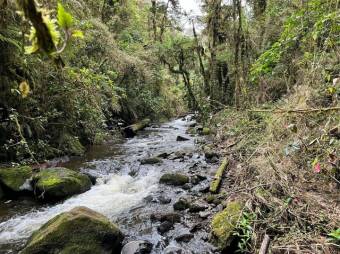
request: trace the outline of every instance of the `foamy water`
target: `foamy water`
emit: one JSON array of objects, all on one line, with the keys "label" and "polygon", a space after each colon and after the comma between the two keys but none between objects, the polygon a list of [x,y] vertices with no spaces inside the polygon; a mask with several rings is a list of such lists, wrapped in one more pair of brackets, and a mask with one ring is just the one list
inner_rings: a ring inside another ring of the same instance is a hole
[{"label": "foamy water", "polygon": [[5,244],[18,241],[28,237],[37,229],[50,219],[60,213],[68,211],[77,206],[85,206],[103,214],[112,220],[113,220],[116,215],[127,209],[136,205],[153,190],[157,187],[159,176],[155,171],[150,171],[148,174],[137,179],[127,175],[112,175],[106,183],[101,182],[100,179],[98,184],[94,186],[87,192],[73,197],[58,205],[31,212],[22,216],[15,217],[0,224],[0,244]]}]

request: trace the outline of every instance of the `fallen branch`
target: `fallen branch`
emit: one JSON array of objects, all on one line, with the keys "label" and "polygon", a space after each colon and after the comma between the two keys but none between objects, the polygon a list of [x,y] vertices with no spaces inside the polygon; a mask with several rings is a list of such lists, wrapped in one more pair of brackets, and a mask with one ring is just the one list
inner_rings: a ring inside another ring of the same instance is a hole
[{"label": "fallen branch", "polygon": [[270,237],[266,234],[265,233],[264,239],[263,239],[259,253],[260,254],[266,254],[268,252],[270,241]]},{"label": "fallen branch", "polygon": [[306,113],[319,112],[336,111],[340,110],[340,107],[332,107],[328,108],[319,108],[301,109],[286,109],[288,110],[282,109],[271,109],[273,110],[267,109],[269,110],[264,109],[260,109],[248,110],[248,112],[265,112],[277,114],[288,113]]},{"label": "fallen branch", "polygon": [[123,131],[125,135],[125,137],[131,137],[135,136],[138,131],[143,129],[149,125],[151,121],[149,120],[151,119],[145,119],[141,121],[131,125],[124,128]]},{"label": "fallen branch", "polygon": [[229,163],[228,159],[226,157],[222,162],[222,163],[218,169],[217,170],[214,179],[211,183],[210,188],[210,192],[213,193],[217,193],[221,183],[222,177]]}]

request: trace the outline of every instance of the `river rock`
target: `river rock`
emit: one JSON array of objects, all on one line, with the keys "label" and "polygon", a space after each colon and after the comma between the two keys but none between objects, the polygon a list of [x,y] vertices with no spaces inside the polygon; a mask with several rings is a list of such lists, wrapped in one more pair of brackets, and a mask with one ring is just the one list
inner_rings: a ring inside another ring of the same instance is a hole
[{"label": "river rock", "polygon": [[175,240],[178,242],[183,242],[187,243],[190,242],[191,239],[194,238],[194,235],[190,233],[184,232],[186,233],[182,233],[175,237]]},{"label": "river rock", "polygon": [[185,175],[178,173],[165,173],[160,179],[160,183],[166,184],[169,185],[177,186],[181,186],[189,182],[189,177]]},{"label": "river rock", "polygon": [[197,202],[195,203],[190,205],[189,212],[193,213],[197,213],[205,210],[208,209],[208,205],[207,205],[203,203]]},{"label": "river rock", "polygon": [[121,252],[121,254],[147,254],[151,253],[153,246],[153,244],[147,241],[133,241],[131,242],[130,242],[125,245],[124,246]]},{"label": "river rock", "polygon": [[182,188],[182,189],[186,190],[190,190],[193,186],[191,183],[187,183],[183,185]]},{"label": "river rock", "polygon": [[203,181],[207,179],[205,176],[197,175],[195,175],[191,177],[190,182],[194,185],[196,185]]},{"label": "river rock", "polygon": [[191,139],[181,136],[177,136],[176,141],[187,141]]},{"label": "river rock", "polygon": [[164,249],[163,254],[190,254],[192,253],[181,248],[172,246],[168,246],[168,247]]},{"label": "river rock", "polygon": [[168,197],[164,196],[160,196],[159,198],[158,196],[158,201],[162,204],[167,204],[171,203],[172,199]]},{"label": "river rock", "polygon": [[31,189],[30,183],[29,183],[33,173],[32,172],[32,168],[28,166],[20,166],[22,167],[4,168],[0,169],[0,181],[3,186],[11,191],[17,192],[29,189]]},{"label": "river rock", "polygon": [[169,221],[165,221],[161,223],[157,228],[158,232],[161,234],[163,234],[167,232],[172,229],[173,229],[173,225],[175,224]]},{"label": "river rock", "polygon": [[188,209],[190,207],[190,203],[188,199],[187,201],[187,199],[182,197],[183,198],[181,198],[176,202],[175,202],[173,206],[174,210],[176,210],[180,211]]},{"label": "river rock", "polygon": [[170,155],[170,153],[169,153],[163,152],[165,153],[162,153],[156,156],[163,159],[164,159],[168,158]]},{"label": "river rock", "polygon": [[212,231],[213,235],[217,238],[217,243],[221,249],[225,249],[229,247],[232,242],[234,238],[234,234],[233,233],[242,214],[242,206],[239,202],[235,201],[233,202],[229,202],[224,210],[216,214],[213,218],[211,224]]},{"label": "river rock", "polygon": [[69,196],[76,194],[82,193],[90,189],[92,184],[88,176],[84,174],[68,169],[64,168],[50,168],[41,171],[33,177],[34,186],[40,196],[44,199],[62,199]]},{"label": "river rock", "polygon": [[96,253],[108,253],[119,254],[121,249],[121,244],[124,237],[122,233],[117,226],[113,224],[104,216],[96,212],[85,207],[77,207],[68,212],[62,213],[53,218],[41,227],[40,229],[33,233],[21,254],[48,254],[63,253],[68,254],[75,253],[79,254]]},{"label": "river rock", "polygon": [[156,157],[151,157],[153,158],[146,158],[141,160],[141,164],[144,165],[148,164],[151,165],[155,164],[162,163],[162,160],[160,158]]},{"label": "river rock", "polygon": [[181,217],[180,214],[176,213],[167,213],[163,214],[152,214],[151,216],[151,220],[156,221],[158,221],[162,222],[167,221],[174,223],[179,223],[181,221]]}]

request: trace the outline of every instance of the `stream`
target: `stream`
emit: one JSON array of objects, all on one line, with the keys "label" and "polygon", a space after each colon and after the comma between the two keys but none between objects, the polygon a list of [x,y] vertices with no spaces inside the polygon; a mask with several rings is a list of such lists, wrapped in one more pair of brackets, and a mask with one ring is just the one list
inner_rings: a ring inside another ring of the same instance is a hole
[{"label": "stream", "polygon": [[[171,231],[161,234],[157,228],[160,223],[149,218],[155,215],[173,212],[173,205],[180,197],[187,197],[196,201],[202,202],[209,184],[215,165],[206,162],[204,156],[199,149],[200,143],[205,142],[203,137],[193,136],[186,134],[189,125],[193,123],[189,116],[184,119],[179,119],[157,126],[152,126],[140,132],[136,137],[118,142],[116,140],[100,146],[93,146],[84,157],[72,159],[62,164],[63,166],[79,170],[97,177],[97,182],[90,190],[82,194],[74,196],[57,204],[49,205],[38,203],[34,200],[27,198],[10,201],[5,201],[0,204],[0,254],[18,253],[32,233],[42,225],[58,214],[72,209],[77,206],[85,206],[107,216],[112,222],[116,223],[126,236],[124,243],[137,240],[145,240],[153,244],[152,253],[178,253],[166,251],[181,248],[183,253],[197,253],[201,254],[216,253],[215,248],[208,242],[210,235],[207,228],[208,218],[217,208],[207,204],[206,214],[184,211],[178,212],[181,216],[181,223],[176,223]],[[197,175],[203,179],[200,183],[184,187],[176,187],[159,184],[159,180],[162,174],[171,172],[179,172],[192,177]],[[142,165],[141,160],[165,153],[170,155],[160,163],[152,165]],[[178,236],[189,234],[191,229],[192,237],[189,241],[179,241]],[[189,140],[180,142],[175,140],[177,136],[189,137]],[[196,226],[197,230],[193,230]]]}]

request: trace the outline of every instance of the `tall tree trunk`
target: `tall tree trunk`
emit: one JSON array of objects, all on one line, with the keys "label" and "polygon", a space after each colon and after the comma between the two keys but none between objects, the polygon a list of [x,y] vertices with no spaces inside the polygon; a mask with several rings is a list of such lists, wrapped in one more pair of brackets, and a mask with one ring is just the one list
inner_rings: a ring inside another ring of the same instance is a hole
[{"label": "tall tree trunk", "polygon": [[157,39],[157,26],[156,19],[157,11],[157,7],[156,0],[151,0],[152,6],[151,5],[152,21],[153,37],[154,41],[158,40]]},{"label": "tall tree trunk", "polygon": [[194,22],[195,21],[192,21],[193,29],[193,33],[195,40],[196,46],[196,50],[199,61],[201,75],[202,75],[204,83],[204,89],[205,95],[210,96],[210,89],[209,80],[207,76],[207,74],[205,70],[202,58],[201,52],[201,48],[202,48],[199,44],[198,38],[195,27]]}]

